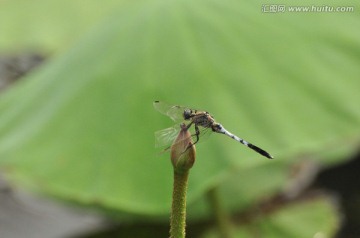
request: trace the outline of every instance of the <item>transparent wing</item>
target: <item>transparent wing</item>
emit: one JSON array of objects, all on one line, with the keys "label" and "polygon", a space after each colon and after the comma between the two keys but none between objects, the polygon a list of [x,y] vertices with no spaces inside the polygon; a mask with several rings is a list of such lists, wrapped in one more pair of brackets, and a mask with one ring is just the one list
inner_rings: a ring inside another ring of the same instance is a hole
[{"label": "transparent wing", "polygon": [[181,129],[179,125],[173,125],[175,126],[171,127],[161,130],[155,132],[155,147],[160,148],[158,147],[163,147],[171,145],[179,133]]},{"label": "transparent wing", "polygon": [[[163,150],[167,151],[173,143],[176,138],[178,135],[181,129],[179,124],[177,124],[172,127],[168,128],[158,131],[155,132],[155,147],[159,148],[164,147],[168,147]],[[198,143],[205,141],[212,133],[211,129],[207,128],[200,127],[199,130],[200,131],[199,135],[199,139]],[[195,143],[197,140],[196,134],[194,126],[191,126],[189,129],[192,136],[193,143]],[[181,143],[181,141],[178,142]]]},{"label": "transparent wing", "polygon": [[169,117],[175,122],[181,122],[184,120],[183,115],[183,113],[186,108],[181,106],[171,105],[161,101],[155,101],[153,104],[155,109],[161,113]]}]

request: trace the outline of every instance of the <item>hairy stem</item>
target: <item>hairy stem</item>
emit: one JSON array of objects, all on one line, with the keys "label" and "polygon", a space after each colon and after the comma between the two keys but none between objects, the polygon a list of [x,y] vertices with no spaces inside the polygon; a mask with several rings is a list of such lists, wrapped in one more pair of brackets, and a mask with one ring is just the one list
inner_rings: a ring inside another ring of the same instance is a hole
[{"label": "hairy stem", "polygon": [[183,171],[178,171],[174,170],[174,177],[173,194],[172,207],[170,227],[170,238],[185,238],[186,216],[186,196],[187,186],[188,182],[189,170]]}]

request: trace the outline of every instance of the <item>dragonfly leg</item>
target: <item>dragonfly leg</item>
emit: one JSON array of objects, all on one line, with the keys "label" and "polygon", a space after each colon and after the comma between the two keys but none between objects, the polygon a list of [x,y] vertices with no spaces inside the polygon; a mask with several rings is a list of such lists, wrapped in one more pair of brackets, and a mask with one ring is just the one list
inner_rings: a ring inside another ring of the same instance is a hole
[{"label": "dragonfly leg", "polygon": [[193,121],[189,123],[186,127],[187,130],[190,128],[193,123]]},{"label": "dragonfly leg", "polygon": [[[196,137],[196,141],[193,143],[189,144],[184,152],[188,150],[190,147],[195,145],[199,140],[200,131],[197,125],[195,123],[195,133],[196,134],[192,135],[193,136],[195,135]],[[193,123],[188,124],[190,125]]]},{"label": "dragonfly leg", "polygon": [[195,145],[199,140],[200,131],[197,125],[195,123],[195,132],[196,140],[193,144],[192,142],[192,145]]},{"label": "dragonfly leg", "polygon": [[[197,125],[195,123],[195,134],[191,136],[196,136],[196,140],[195,142],[188,145],[186,149],[185,149],[183,153],[187,151],[190,147],[196,144],[199,140],[200,131]],[[190,122],[187,126],[187,129],[189,129],[193,123],[194,122]]]}]

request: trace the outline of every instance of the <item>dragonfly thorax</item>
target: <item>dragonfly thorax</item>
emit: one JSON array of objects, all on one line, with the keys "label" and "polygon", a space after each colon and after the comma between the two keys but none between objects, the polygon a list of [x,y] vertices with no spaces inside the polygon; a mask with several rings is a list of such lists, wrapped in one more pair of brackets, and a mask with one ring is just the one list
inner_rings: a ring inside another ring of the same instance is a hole
[{"label": "dragonfly thorax", "polygon": [[203,111],[195,111],[195,112],[191,118],[192,123],[193,123],[197,126],[201,126],[205,128],[211,128],[215,122],[215,121],[211,115],[207,112]]}]

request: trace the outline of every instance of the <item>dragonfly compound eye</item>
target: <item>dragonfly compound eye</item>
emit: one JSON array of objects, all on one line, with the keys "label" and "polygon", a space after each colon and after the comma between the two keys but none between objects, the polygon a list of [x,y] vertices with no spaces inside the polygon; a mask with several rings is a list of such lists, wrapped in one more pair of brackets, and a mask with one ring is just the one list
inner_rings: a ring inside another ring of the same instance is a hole
[{"label": "dragonfly compound eye", "polygon": [[186,120],[190,119],[192,114],[192,110],[188,109],[185,109],[183,115],[185,120]]}]

